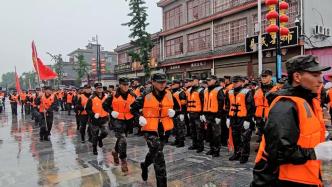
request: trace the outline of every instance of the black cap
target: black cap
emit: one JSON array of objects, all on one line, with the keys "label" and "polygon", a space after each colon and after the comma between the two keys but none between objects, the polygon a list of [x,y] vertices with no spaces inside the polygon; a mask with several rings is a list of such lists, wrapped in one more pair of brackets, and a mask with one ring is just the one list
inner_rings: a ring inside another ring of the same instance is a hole
[{"label": "black cap", "polygon": [[174,84],[180,84],[182,82],[180,80],[176,79],[175,79],[171,82]]},{"label": "black cap", "polygon": [[219,78],[219,82],[225,83],[223,82],[225,82],[225,78]]},{"label": "black cap", "polygon": [[84,86],[85,89],[90,89],[91,87],[91,86],[87,84],[85,85]]},{"label": "black cap", "polygon": [[272,76],[273,74],[272,70],[270,69],[265,69],[263,70],[261,75],[264,76],[268,76],[268,75]]},{"label": "black cap", "polygon": [[227,75],[223,77],[226,79],[229,79],[230,81],[231,78],[232,77]]},{"label": "black cap", "polygon": [[43,89],[46,90],[52,90],[51,86],[44,86]]},{"label": "black cap", "polygon": [[190,82],[194,79],[191,78],[185,78],[184,82]]},{"label": "black cap", "polygon": [[218,81],[218,77],[214,75],[212,75],[205,80],[207,81],[214,80]]},{"label": "black cap", "polygon": [[110,85],[107,87],[111,88],[114,88],[114,85]]},{"label": "black cap", "polygon": [[232,78],[232,82],[237,82],[244,81],[244,78],[241,76],[233,76]]},{"label": "black cap", "polygon": [[157,74],[153,74],[151,78],[152,81],[161,82],[166,82],[166,75],[162,73],[155,73]]},{"label": "black cap", "polygon": [[320,66],[319,64],[318,57],[314,55],[301,55],[293,57],[286,62],[286,67],[288,72],[292,73],[293,72],[299,71],[314,72],[327,71],[331,69],[331,67],[325,66]]},{"label": "black cap", "polygon": [[102,83],[95,83],[94,86],[96,88],[102,88]]},{"label": "black cap", "polygon": [[129,79],[125,77],[121,77],[120,79],[119,77],[119,84],[128,85],[129,85],[130,81]]},{"label": "black cap", "polygon": [[192,81],[195,80],[199,80],[199,77],[194,75],[191,77]]}]

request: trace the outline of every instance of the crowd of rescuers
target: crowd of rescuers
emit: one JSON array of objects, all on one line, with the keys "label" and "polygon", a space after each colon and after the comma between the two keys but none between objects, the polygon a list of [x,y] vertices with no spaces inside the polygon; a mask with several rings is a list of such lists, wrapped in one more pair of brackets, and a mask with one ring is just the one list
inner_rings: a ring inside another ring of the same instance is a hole
[{"label": "crowd of rescuers", "polygon": [[[165,145],[175,146],[181,148],[186,146],[191,151],[216,157],[220,157],[220,152],[227,150],[231,153],[229,161],[243,164],[249,161],[251,142],[257,153],[251,186],[322,186],[321,161],[332,161],[332,146],[329,134],[326,130],[323,118],[323,108],[328,110],[332,116],[332,88],[325,88],[321,78],[321,73],[331,68],[320,66],[316,56],[310,55],[292,57],[286,63],[287,73],[277,82],[273,81],[273,71],[265,68],[259,78],[253,79],[240,75],[219,77],[212,75],[204,79],[194,75],[183,80],[174,79],[168,82],[166,75],[162,73],[153,74],[150,80],[143,83],[138,78],[132,79],[120,77],[117,85],[104,86],[100,83],[96,83],[92,86],[86,85],[77,89],[69,89],[55,90],[48,86],[41,89],[30,90],[19,93],[13,91],[9,96],[13,116],[17,114],[17,103],[21,104],[21,112],[35,120],[35,125],[40,128],[40,141],[50,141],[54,112],[59,110],[66,111],[66,116],[74,112],[82,145],[89,141],[92,145],[92,151],[94,155],[98,155],[98,147],[103,148],[103,139],[107,137],[110,131],[114,131],[116,143],[112,152],[115,165],[120,165],[123,173],[128,174],[127,157],[127,143],[128,133],[144,137],[149,149],[144,161],[140,164],[143,181],[148,180],[148,166],[154,165],[157,186],[167,186],[167,176],[163,150]],[[254,132],[257,136],[256,142],[250,141]],[[5,98],[3,93],[0,97]]]}]

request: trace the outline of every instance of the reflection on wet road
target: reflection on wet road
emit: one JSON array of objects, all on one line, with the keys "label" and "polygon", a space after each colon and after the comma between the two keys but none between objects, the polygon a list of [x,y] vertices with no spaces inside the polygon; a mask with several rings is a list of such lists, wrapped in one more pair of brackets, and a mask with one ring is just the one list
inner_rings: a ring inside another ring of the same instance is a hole
[{"label": "reflection on wet road", "polygon": [[[81,144],[76,127],[74,116],[68,116],[63,112],[56,113],[50,142],[39,142],[38,128],[34,127],[34,123],[29,116],[25,116],[20,114],[16,117],[12,117],[7,106],[6,113],[0,114],[0,187],[21,186],[27,187],[44,186],[82,186],[86,187],[95,186],[131,186],[140,187],[155,186],[154,172],[153,167],[149,167],[149,179],[147,183],[141,180],[139,162],[144,160],[147,149],[144,138],[130,135],[128,139],[128,157],[129,175],[125,176],[122,174],[120,166],[114,166],[111,151],[115,143],[115,138],[113,132],[105,139],[104,148],[99,150],[98,156],[92,155],[92,147],[89,143]],[[168,174],[168,185],[177,187],[188,186],[195,186],[212,187],[216,186],[229,187],[247,186],[252,178],[252,170],[255,151],[251,151],[252,156],[247,164],[241,165],[237,162],[229,162],[228,158],[230,155],[225,147],[221,151],[221,157],[214,159],[210,156],[203,154],[197,154],[192,151],[188,151],[189,139],[188,139],[184,148],[177,148],[167,145],[164,150]],[[327,187],[332,185],[332,164],[324,163],[324,179]],[[256,144],[253,140],[252,147]]]}]

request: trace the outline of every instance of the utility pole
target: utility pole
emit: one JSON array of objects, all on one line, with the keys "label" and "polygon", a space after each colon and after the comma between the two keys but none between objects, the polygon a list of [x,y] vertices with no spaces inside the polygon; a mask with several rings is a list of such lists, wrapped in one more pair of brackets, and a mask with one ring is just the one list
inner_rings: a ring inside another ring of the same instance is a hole
[{"label": "utility pole", "polygon": [[258,75],[260,76],[262,73],[263,66],[263,62],[262,45],[262,16],[261,11],[262,13],[262,0],[258,0],[258,28],[259,26],[258,31]]}]

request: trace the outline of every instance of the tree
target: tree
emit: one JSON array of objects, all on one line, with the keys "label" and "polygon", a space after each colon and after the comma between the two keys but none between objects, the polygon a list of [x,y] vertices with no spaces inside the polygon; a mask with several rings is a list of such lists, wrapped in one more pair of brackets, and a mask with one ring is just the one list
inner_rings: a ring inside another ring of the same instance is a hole
[{"label": "tree", "polygon": [[54,71],[56,72],[58,76],[57,78],[57,82],[58,88],[60,84],[62,84],[64,70],[63,69],[63,61],[62,56],[61,54],[55,55],[52,54],[48,52],[46,53],[51,56],[53,61],[55,62],[55,63],[53,67]]},{"label": "tree", "polygon": [[75,67],[74,69],[77,73],[78,75],[77,80],[80,85],[82,81],[82,79],[86,76],[87,76],[89,68],[89,64],[85,61],[84,56],[82,54],[78,54],[80,55],[76,56],[77,60],[75,63]]},{"label": "tree", "polygon": [[131,19],[128,23],[121,24],[129,27],[131,32],[129,36],[132,40],[131,42],[134,46],[138,48],[138,52],[132,51],[131,51],[127,54],[132,57],[132,62],[138,61],[143,66],[145,75],[146,78],[150,77],[151,71],[149,63],[150,61],[151,51],[153,47],[153,45],[150,34],[146,31],[146,27],[150,24],[148,23],[147,22],[147,7],[144,5],[146,4],[144,0],[128,0],[129,2],[130,11],[132,11],[127,15],[132,18]]},{"label": "tree", "polygon": [[8,72],[2,75],[2,79],[1,86],[7,88],[5,87],[10,88],[15,88],[15,72]]}]

